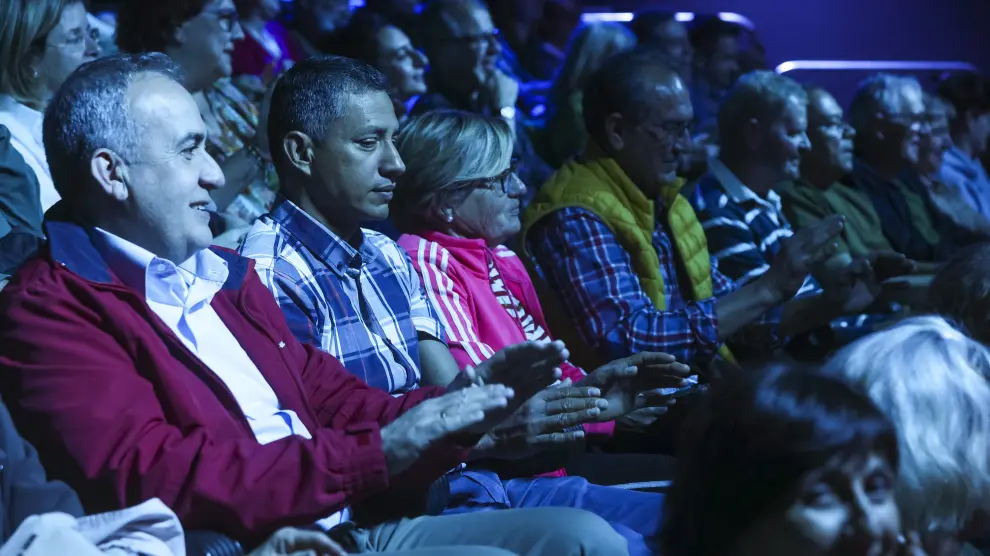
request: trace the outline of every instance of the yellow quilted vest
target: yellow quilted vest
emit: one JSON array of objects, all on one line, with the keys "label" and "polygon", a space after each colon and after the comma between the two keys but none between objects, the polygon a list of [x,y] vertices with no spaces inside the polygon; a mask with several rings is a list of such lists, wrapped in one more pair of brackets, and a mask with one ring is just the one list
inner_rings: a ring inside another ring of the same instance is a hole
[{"label": "yellow quilted vest", "polygon": [[[569,207],[577,207],[590,211],[603,220],[629,255],[642,288],[658,309],[667,309],[664,281],[658,256],[652,242],[652,234],[655,228],[655,206],[629,178],[612,158],[602,158],[584,162],[571,161],[558,170],[540,190],[522,216],[521,243],[525,260],[529,265],[532,258],[526,249],[526,235],[535,223],[552,212]],[[687,272],[694,301],[712,297],[711,263],[704,231],[691,205],[679,192],[685,182],[679,179],[661,192],[672,241],[682,268]],[[547,292],[541,292],[552,331],[567,342],[574,361],[589,369],[605,363],[579,340],[574,326],[554,310],[556,299],[547,299]],[[726,346],[718,351],[726,360],[735,361]]]}]

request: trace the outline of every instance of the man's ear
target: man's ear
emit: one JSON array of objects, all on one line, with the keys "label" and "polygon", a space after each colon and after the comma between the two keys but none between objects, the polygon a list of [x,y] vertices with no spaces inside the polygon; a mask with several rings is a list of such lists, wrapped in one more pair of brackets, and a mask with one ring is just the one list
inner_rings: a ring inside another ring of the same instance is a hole
[{"label": "man's ear", "polygon": [[128,180],[128,168],[122,159],[111,150],[103,148],[96,151],[90,161],[90,172],[104,193],[118,201],[125,201],[129,196],[129,190],[126,185]]},{"label": "man's ear", "polygon": [[751,118],[744,124],[743,133],[743,139],[748,151],[750,152],[759,151],[763,140],[764,131],[763,126],[756,118]]},{"label": "man's ear", "polygon": [[620,113],[613,113],[606,116],[603,129],[604,135],[605,147],[609,149],[609,152],[615,152],[624,148],[625,138],[625,134],[629,132],[627,122]]},{"label": "man's ear", "polygon": [[303,173],[307,175],[312,175],[313,171],[312,166],[315,160],[315,146],[311,138],[304,133],[297,131],[289,131],[282,140],[281,146],[290,164]]},{"label": "man's ear", "polygon": [[186,30],[188,23],[188,21],[177,27],[173,34],[172,38],[178,45],[183,45],[188,39],[188,34]]}]

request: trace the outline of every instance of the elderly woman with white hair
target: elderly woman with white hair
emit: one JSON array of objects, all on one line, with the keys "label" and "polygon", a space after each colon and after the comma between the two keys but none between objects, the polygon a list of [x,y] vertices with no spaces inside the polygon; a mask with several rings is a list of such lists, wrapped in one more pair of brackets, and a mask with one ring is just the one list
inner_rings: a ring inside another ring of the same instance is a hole
[{"label": "elderly woman with white hair", "polygon": [[891,328],[864,338],[840,351],[825,367],[825,372],[842,378],[863,391],[893,422],[897,430],[900,448],[900,473],[895,488],[904,528],[921,532],[927,552],[932,556],[958,554],[965,543],[978,535],[986,538],[985,524],[990,506],[990,383],[990,351],[977,342],[965,336],[940,317],[925,316],[908,319]]}]

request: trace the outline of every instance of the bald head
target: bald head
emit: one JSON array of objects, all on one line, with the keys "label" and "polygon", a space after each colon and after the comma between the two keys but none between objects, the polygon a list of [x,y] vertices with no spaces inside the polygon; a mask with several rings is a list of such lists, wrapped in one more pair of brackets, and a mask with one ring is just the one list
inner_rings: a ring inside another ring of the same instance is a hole
[{"label": "bald head", "polygon": [[606,60],[601,69],[595,72],[584,89],[583,100],[583,110],[586,129],[592,138],[601,139],[607,117],[612,114],[619,114],[633,120],[642,120],[658,102],[675,97],[690,104],[688,92],[677,73],[660,61],[655,48],[641,47],[631,51],[620,53]]}]

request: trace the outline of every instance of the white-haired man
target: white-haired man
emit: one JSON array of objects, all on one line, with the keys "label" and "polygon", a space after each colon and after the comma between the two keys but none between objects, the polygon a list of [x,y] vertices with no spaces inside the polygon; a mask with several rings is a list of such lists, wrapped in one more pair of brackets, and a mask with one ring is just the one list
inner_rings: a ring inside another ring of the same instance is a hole
[{"label": "white-haired man", "polygon": [[[34,443],[52,475],[76,488],[87,510],[106,512],[156,496],[172,508],[187,528],[214,529],[251,544],[281,526],[319,523],[352,552],[403,552],[507,554],[624,554],[626,544],[600,517],[568,508],[501,511],[458,516],[424,517],[423,491],[447,470],[462,462],[478,439],[530,394],[497,384],[540,375],[548,385],[560,374],[554,368],[568,355],[560,345],[522,344],[473,377],[443,389],[422,388],[397,398],[363,384],[330,355],[296,341],[277,304],[246,258],[210,246],[210,191],[225,185],[222,171],[205,149],[207,128],[173,61],[161,54],[115,55],[85,65],[69,78],[49,104],[44,121],[46,152],[62,202],[48,212],[46,248],[21,268],[0,296],[0,383],[25,437]],[[347,520],[352,507],[362,520],[360,528]]]}]

